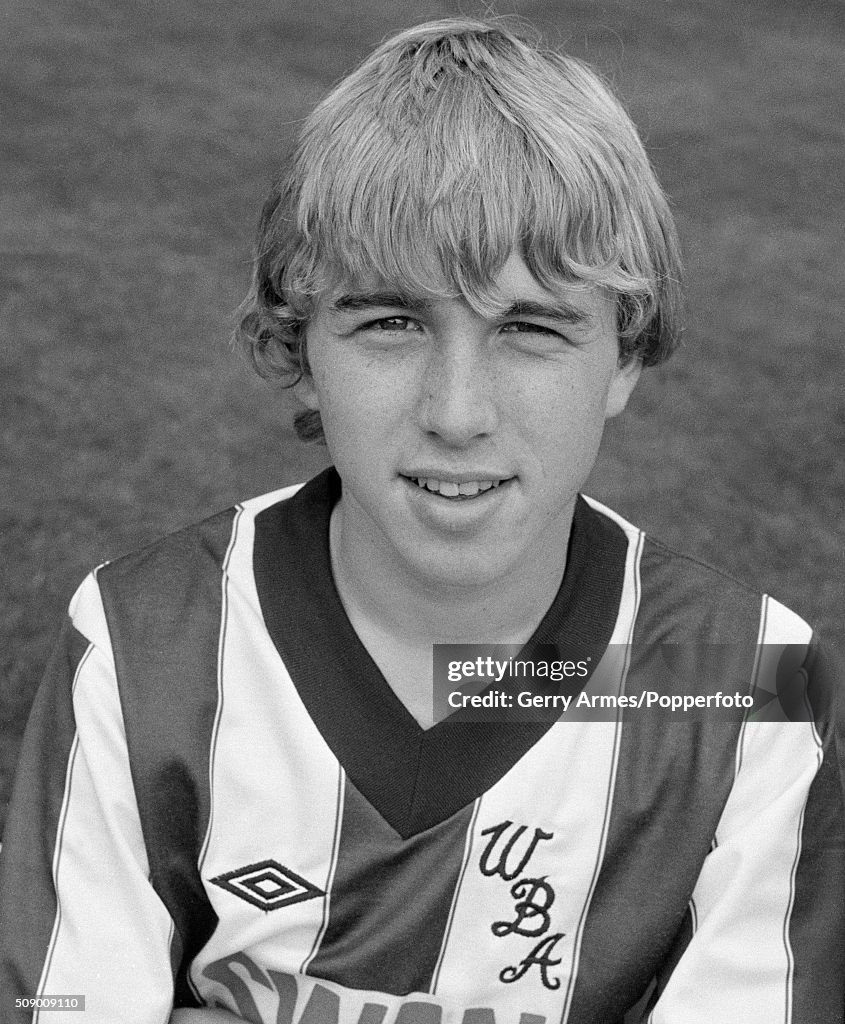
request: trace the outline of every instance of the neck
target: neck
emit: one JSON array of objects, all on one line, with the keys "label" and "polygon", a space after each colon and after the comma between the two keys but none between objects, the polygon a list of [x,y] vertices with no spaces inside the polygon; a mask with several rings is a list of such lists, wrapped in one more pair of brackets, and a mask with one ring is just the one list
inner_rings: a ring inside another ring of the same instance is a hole
[{"label": "neck", "polygon": [[338,592],[354,627],[361,635],[374,631],[384,638],[409,647],[422,647],[437,643],[505,643],[522,645],[531,637],[556,596],[565,570],[571,515],[559,525],[555,536],[550,538],[545,557],[536,563],[522,565],[509,574],[506,587],[498,579],[482,586],[464,587],[411,578],[399,565],[385,563],[384,549],[364,536],[357,536],[353,526],[344,520],[342,500],[333,511],[330,527],[332,567]]}]

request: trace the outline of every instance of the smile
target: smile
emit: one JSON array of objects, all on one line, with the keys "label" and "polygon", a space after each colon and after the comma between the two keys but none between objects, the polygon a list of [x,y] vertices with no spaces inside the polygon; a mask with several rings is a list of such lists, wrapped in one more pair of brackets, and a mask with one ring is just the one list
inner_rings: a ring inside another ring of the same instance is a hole
[{"label": "smile", "polygon": [[440,480],[435,477],[405,477],[418,487],[446,498],[458,500],[476,498],[481,494],[497,488],[503,483],[507,482],[507,478],[483,479],[475,479],[460,481]]}]

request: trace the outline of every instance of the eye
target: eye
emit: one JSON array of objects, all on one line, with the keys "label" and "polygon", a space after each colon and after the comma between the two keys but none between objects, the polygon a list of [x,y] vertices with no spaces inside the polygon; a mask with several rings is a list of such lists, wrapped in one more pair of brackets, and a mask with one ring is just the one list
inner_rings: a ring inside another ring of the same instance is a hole
[{"label": "eye", "polygon": [[518,352],[541,357],[555,357],[565,352],[576,344],[571,338],[549,327],[529,321],[511,321],[501,325],[500,330],[508,347]]},{"label": "eye", "polygon": [[393,316],[383,318],[366,323],[362,328],[364,330],[382,333],[401,333],[412,331],[420,330],[419,324],[411,318],[406,316]]},{"label": "eye", "polygon": [[519,333],[547,335],[553,337],[562,337],[558,332],[538,324],[522,321],[515,321],[509,323],[503,324],[501,329],[505,333]]}]

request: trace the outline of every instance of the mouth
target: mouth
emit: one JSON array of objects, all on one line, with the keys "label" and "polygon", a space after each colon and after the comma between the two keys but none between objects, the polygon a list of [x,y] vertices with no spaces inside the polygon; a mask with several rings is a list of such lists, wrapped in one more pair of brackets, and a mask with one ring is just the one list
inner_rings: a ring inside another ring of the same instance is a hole
[{"label": "mouth", "polygon": [[420,489],[452,501],[464,501],[476,499],[507,484],[514,478],[482,477],[474,479],[446,480],[433,477],[413,476],[405,476],[404,478]]}]

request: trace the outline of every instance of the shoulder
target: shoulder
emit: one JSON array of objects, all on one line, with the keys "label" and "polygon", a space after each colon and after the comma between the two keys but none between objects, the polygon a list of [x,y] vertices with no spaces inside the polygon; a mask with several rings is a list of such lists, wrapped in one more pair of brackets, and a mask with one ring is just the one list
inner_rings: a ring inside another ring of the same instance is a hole
[{"label": "shoulder", "polygon": [[162,630],[167,632],[221,602],[221,582],[238,556],[242,566],[249,567],[255,519],[263,512],[284,504],[303,486],[298,484],[252,498],[160,538],[142,548],[101,564],[84,580],[71,601],[69,612],[75,627],[96,642],[100,642],[105,622],[112,638],[124,628],[124,623],[146,624],[159,623]]},{"label": "shoulder", "polygon": [[611,509],[591,499],[586,499],[593,520],[592,537],[605,538],[611,547],[625,537],[626,581],[619,607],[626,603],[634,608],[632,629],[629,634],[634,656],[650,664],[656,650],[670,661],[682,654],[696,662],[728,656],[747,666],[758,688],[782,696],[787,690],[796,695],[804,684],[818,733],[837,748],[845,736],[845,700],[841,694],[845,651],[842,644],[820,637],[810,622],[782,602],[736,578],[731,573],[653,538]]},{"label": "shoulder", "polygon": [[696,641],[721,643],[774,642],[807,644],[812,637],[812,628],[802,617],[771,596],[738,579],[725,569],[714,566],[693,555],[676,549],[649,535],[613,510],[590,497],[585,500],[594,521],[593,536],[623,535],[637,607],[637,632],[642,642],[657,643]]}]

